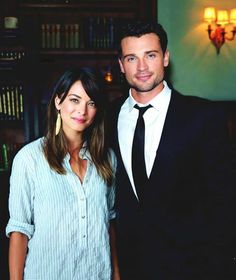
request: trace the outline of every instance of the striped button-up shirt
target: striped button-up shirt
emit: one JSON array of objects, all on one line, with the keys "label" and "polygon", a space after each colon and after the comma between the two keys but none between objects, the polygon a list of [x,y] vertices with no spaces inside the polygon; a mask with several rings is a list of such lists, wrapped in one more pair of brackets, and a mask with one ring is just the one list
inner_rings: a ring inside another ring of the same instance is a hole
[{"label": "striped button-up shirt", "polygon": [[[7,237],[12,232],[20,232],[28,236],[29,240],[23,279],[52,280],[68,280],[73,279],[84,280],[111,279],[111,265],[109,239],[109,220],[115,218],[114,203],[114,186],[108,187],[98,173],[91,159],[88,151],[83,148],[80,152],[80,156],[87,160],[87,170],[82,185],[79,179],[73,172],[70,166],[68,154],[64,160],[64,166],[67,171],[66,175],[61,175],[50,169],[42,151],[42,138],[23,147],[18,153],[13,161],[12,172],[10,179],[10,187],[9,204],[10,218],[6,230]],[[114,155],[111,151],[114,172],[116,164]]]}]

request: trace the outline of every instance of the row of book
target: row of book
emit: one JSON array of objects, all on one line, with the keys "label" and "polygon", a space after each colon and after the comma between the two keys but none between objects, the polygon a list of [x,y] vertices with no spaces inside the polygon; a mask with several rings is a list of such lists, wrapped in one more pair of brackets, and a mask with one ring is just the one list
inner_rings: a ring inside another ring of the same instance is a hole
[{"label": "row of book", "polygon": [[76,48],[80,48],[80,25],[78,24],[49,24],[45,23],[47,24],[41,24],[41,48],[51,49],[67,48],[71,49]]},{"label": "row of book", "polygon": [[[56,4],[54,3],[60,4],[64,3],[65,4],[73,3],[77,3],[81,0],[21,0],[22,3],[38,4],[45,4],[43,3],[47,4],[45,3],[50,4]],[[94,0],[89,0],[92,1]]]},{"label": "row of book", "polygon": [[11,50],[5,49],[7,50],[1,50],[0,53],[0,61],[7,61],[5,62],[12,61],[17,61],[17,62],[21,60],[25,57],[25,51],[21,50],[20,51],[16,50]]},{"label": "row of book", "polygon": [[[38,4],[64,4],[62,3],[66,4],[77,3],[81,1],[82,0],[21,0],[22,3]],[[94,0],[90,0],[88,1],[92,1]]]},{"label": "row of book", "polygon": [[109,18],[105,17],[90,17],[88,20],[88,25],[87,23],[85,29],[88,28],[87,35],[88,33],[87,45],[88,43],[87,47],[94,48],[114,48],[115,46],[115,34],[114,29],[115,31],[114,24],[114,18],[110,17]]},{"label": "row of book", "polygon": [[12,161],[14,157],[17,152],[23,145],[24,144],[18,143],[11,143],[5,144],[7,143],[2,143],[0,146],[0,171],[8,171],[11,167]]},{"label": "row of book", "polygon": [[21,85],[8,85],[4,86],[1,86],[0,91],[0,120],[14,121],[17,120],[23,120],[23,109],[24,105],[23,96],[23,86]]},{"label": "row of book", "polygon": [[64,24],[58,23],[41,23],[41,48],[46,49],[76,49],[85,47],[95,49],[111,49],[115,47],[115,27],[114,29],[115,22],[112,17],[90,17],[82,23],[68,23]]}]

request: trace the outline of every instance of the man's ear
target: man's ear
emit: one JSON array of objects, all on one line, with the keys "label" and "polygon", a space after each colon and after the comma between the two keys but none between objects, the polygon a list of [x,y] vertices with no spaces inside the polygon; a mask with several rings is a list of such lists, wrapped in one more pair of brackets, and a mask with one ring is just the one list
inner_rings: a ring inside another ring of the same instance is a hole
[{"label": "man's ear", "polygon": [[164,67],[167,67],[169,64],[169,52],[170,51],[166,50],[164,56]]},{"label": "man's ear", "polygon": [[125,73],[125,71],[123,65],[123,64],[120,58],[118,60],[121,72],[124,73]]}]

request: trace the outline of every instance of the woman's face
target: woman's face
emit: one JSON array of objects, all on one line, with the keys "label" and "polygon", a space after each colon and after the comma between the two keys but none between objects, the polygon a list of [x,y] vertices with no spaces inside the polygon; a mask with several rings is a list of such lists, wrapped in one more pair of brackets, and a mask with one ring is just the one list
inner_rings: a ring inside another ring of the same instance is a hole
[{"label": "woman's face", "polygon": [[58,97],[55,98],[55,104],[56,108],[60,111],[62,122],[62,126],[63,130],[66,135],[76,132],[83,133],[85,129],[86,129],[93,123],[97,110],[96,106],[94,101],[90,99],[90,98],[85,91],[82,85],[81,81],[76,81],[71,87],[64,101],[60,105],[60,98]]}]

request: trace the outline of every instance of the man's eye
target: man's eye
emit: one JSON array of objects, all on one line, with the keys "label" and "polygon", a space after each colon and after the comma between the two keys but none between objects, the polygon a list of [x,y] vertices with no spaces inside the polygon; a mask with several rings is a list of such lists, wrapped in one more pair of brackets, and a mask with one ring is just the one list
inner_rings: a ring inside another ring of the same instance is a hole
[{"label": "man's eye", "polygon": [[126,57],[125,61],[126,60],[128,62],[133,62],[137,59],[134,57]]},{"label": "man's eye", "polygon": [[153,53],[149,53],[151,54],[148,54],[148,58],[150,59],[154,59],[156,56],[157,55]]}]

